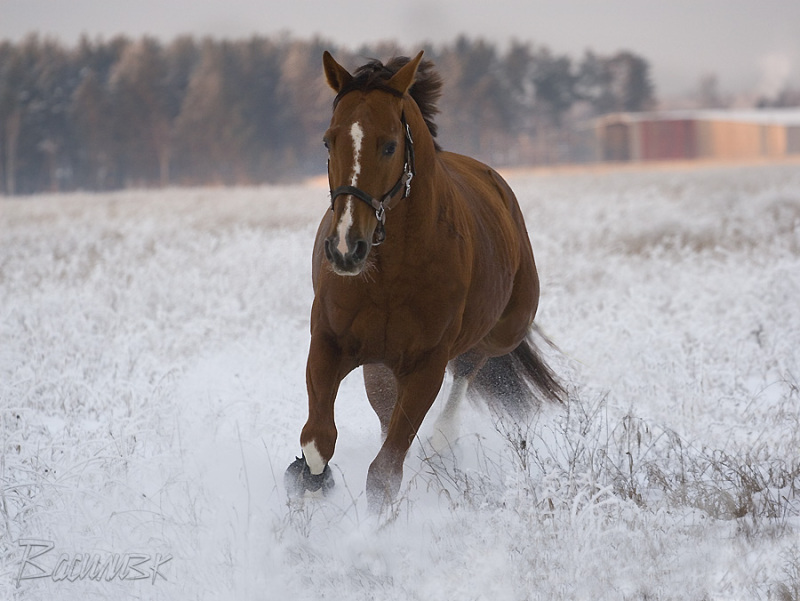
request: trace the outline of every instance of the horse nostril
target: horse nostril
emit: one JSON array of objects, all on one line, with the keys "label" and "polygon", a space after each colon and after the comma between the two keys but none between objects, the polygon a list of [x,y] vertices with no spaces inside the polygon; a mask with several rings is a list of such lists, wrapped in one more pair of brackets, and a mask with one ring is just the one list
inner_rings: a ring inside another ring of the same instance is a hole
[{"label": "horse nostril", "polygon": [[368,243],[364,240],[358,240],[355,244],[352,254],[353,262],[359,263],[363,261],[366,257],[368,253],[369,249]]},{"label": "horse nostril", "polygon": [[333,244],[331,238],[327,238],[324,243],[324,247],[325,255],[329,262],[331,262],[334,260],[335,244]]}]

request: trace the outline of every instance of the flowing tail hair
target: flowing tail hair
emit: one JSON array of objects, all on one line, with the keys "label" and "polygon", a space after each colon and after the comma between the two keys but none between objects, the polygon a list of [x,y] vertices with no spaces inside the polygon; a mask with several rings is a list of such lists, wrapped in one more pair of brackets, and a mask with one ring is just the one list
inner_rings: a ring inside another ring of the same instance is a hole
[{"label": "flowing tail hair", "polygon": [[486,401],[491,408],[503,410],[515,418],[524,417],[540,406],[542,401],[564,403],[567,399],[567,390],[541,356],[532,334],[535,333],[550,345],[554,346],[535,325],[530,333],[516,349],[507,355],[490,358],[474,377],[469,391],[476,394]]}]

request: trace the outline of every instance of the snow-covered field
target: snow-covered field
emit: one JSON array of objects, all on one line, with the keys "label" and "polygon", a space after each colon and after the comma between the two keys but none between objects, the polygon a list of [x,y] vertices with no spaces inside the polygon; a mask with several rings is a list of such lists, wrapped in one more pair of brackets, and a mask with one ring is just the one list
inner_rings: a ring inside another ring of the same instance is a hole
[{"label": "snow-covered field", "polygon": [[603,600],[800,599],[800,166],[787,166],[511,177],[525,213],[543,284],[538,322],[561,350],[547,350],[548,359],[570,385],[572,400],[566,408],[546,407],[531,424],[512,424],[477,406],[464,406],[461,437],[444,457],[432,454],[426,441],[436,405],[406,461],[406,480],[394,512],[378,519],[366,514],[365,473],[381,441],[357,372],[342,385],[337,404],[338,445],[333,464],[337,486],[331,498],[287,505],[282,473],[297,453],[306,407],[304,376],[311,292],[309,254],[317,220],[326,207],[326,190],[312,187],[159,191],[0,200],[0,599],[192,599]]}]

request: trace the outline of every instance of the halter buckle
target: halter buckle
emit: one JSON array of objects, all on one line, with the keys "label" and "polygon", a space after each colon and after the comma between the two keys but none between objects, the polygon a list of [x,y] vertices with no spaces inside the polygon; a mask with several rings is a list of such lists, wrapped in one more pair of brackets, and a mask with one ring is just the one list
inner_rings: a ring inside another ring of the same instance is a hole
[{"label": "halter buckle", "polygon": [[406,174],[405,185],[404,197],[408,197],[410,195],[412,178],[414,178],[414,173],[408,167],[407,162],[404,168]]}]

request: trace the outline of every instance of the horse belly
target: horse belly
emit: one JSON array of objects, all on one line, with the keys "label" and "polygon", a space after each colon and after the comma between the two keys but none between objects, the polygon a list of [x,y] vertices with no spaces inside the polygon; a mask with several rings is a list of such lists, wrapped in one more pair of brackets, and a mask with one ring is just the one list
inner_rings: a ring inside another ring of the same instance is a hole
[{"label": "horse belly", "polygon": [[496,293],[489,304],[491,308],[484,317],[491,322],[486,333],[481,339],[478,345],[482,351],[491,356],[503,355],[514,350],[527,334],[532,324],[538,307],[539,291],[539,282],[530,245],[526,235],[517,251],[519,258],[515,270],[512,274],[506,273],[500,278],[495,277],[494,282],[488,286],[495,286]]},{"label": "horse belly", "polygon": [[471,295],[466,302],[461,326],[461,330],[454,353],[458,355],[474,348],[489,335],[501,319],[510,297],[511,284],[498,278],[492,278],[484,283],[485,287],[482,293]]}]

